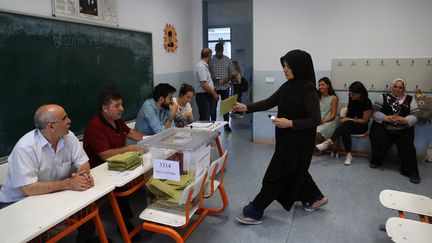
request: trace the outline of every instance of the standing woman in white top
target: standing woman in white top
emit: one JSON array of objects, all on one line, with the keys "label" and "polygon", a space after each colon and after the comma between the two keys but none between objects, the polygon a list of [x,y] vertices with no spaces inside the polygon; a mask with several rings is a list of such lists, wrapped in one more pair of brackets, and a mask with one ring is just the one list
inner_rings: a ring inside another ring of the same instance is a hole
[{"label": "standing woman in white top", "polygon": [[[317,131],[316,135],[315,144],[319,144],[330,138],[336,128],[336,123],[335,118],[337,114],[338,104],[338,99],[332,86],[330,79],[327,77],[323,77],[318,82],[319,86],[318,90],[320,99],[321,120],[321,124],[317,127]],[[318,155],[321,153],[319,150],[315,150],[315,154]]]},{"label": "standing woman in white top", "polygon": [[190,102],[195,94],[195,89],[191,85],[184,83],[183,83],[180,88],[179,93],[179,97],[177,98],[173,98],[173,102],[178,105],[178,110],[174,119],[175,125],[177,127],[184,127],[184,126],[194,122],[194,118],[192,112],[192,108],[190,104]]}]

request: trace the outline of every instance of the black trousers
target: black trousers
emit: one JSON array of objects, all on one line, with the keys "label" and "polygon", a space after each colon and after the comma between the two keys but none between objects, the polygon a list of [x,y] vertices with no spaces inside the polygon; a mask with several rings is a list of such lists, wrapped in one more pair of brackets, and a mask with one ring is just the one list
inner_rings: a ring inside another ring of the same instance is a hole
[{"label": "black trousers", "polygon": [[304,202],[311,201],[319,197],[323,196],[313,179],[308,171],[312,157],[315,133],[311,133],[289,138],[284,138],[283,144],[278,144],[278,137],[276,137],[277,142],[275,152],[264,176],[261,189],[254,199],[253,204],[254,209],[262,212],[276,199],[288,212],[295,201],[300,201]]},{"label": "black trousers", "polygon": [[338,126],[331,137],[331,140],[335,142],[337,139],[341,138],[346,152],[351,152],[352,148],[351,134],[362,134],[366,133],[368,129],[368,125],[364,124],[356,123],[352,121],[345,121],[345,122]]},{"label": "black trousers", "polygon": [[234,91],[234,95],[236,94],[238,95],[237,99],[238,100],[236,101],[241,103],[242,94],[242,90],[240,84],[234,84],[233,87]]},{"label": "black trousers", "polygon": [[210,121],[210,117],[212,121],[216,121],[216,109],[213,109],[217,103],[217,102],[213,97],[212,95],[206,92],[207,93],[197,93],[195,97],[199,112],[199,120],[202,121]]},{"label": "black trousers", "polygon": [[383,125],[373,121],[369,135],[371,144],[372,152],[372,156],[371,163],[375,164],[380,165],[385,158],[388,150],[392,145],[393,143],[396,144],[397,150],[398,155],[401,160],[401,173],[407,175],[414,174],[418,174],[417,159],[416,154],[416,150],[414,146],[414,128],[412,127],[401,130],[390,131],[385,129]]}]

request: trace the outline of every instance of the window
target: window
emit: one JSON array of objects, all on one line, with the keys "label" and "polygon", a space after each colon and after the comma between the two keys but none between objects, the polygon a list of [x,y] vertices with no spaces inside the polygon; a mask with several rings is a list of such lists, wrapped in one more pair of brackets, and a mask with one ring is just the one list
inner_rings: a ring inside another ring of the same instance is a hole
[{"label": "window", "polygon": [[223,54],[228,57],[231,58],[231,28],[227,27],[223,28],[209,28],[208,31],[208,46],[213,52],[214,55],[215,51],[215,45],[220,42],[224,43],[224,52]]}]

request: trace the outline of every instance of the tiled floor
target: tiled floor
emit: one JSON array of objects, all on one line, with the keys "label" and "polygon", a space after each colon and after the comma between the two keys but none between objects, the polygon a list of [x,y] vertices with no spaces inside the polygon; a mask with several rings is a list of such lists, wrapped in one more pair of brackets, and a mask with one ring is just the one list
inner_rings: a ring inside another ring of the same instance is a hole
[{"label": "tiled floor", "polygon": [[[305,212],[300,205],[295,205],[290,212],[285,211],[277,202],[272,203],[265,212],[263,225],[247,226],[238,224],[235,220],[235,216],[241,212],[243,206],[251,200],[260,189],[261,181],[274,149],[274,145],[252,144],[251,132],[250,115],[246,115],[244,119],[233,119],[231,124],[234,131],[230,134],[222,134],[222,144],[229,152],[229,159],[224,182],[230,202],[229,216],[208,216],[191,235],[187,242],[269,242],[308,243],[323,242],[328,243],[363,242],[391,242],[385,232],[379,230],[380,224],[384,224],[389,217],[396,216],[397,212],[384,208],[380,203],[378,198],[379,192],[386,188],[416,193],[432,196],[432,164],[425,163],[422,158],[417,159],[422,180],[421,184],[416,185],[409,182],[408,178],[400,175],[397,161],[389,161],[377,169],[369,169],[367,158],[355,158],[351,167],[343,164],[344,156],[338,159],[325,155],[313,158],[310,171],[316,182],[324,194],[329,197],[329,204],[322,209],[314,212]],[[109,237],[116,242],[122,242],[120,235],[117,231],[111,210],[107,208],[102,214],[103,222]],[[174,242],[171,238],[148,232],[140,232],[142,242]],[[144,192],[138,192],[130,199],[137,216],[141,212],[144,206]],[[206,201],[206,205],[219,205],[219,198],[216,194],[213,200]],[[64,242],[74,242],[75,234],[71,234]],[[136,224],[140,221],[135,219]]]}]

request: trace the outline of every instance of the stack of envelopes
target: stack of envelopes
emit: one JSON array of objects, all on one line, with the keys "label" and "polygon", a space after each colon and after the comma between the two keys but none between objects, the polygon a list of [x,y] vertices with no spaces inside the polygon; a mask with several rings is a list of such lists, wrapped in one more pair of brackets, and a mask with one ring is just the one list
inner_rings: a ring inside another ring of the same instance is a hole
[{"label": "stack of envelopes", "polygon": [[168,206],[174,206],[171,204],[178,204],[184,190],[189,184],[193,182],[193,177],[190,175],[180,175],[180,181],[165,180],[161,180],[151,177],[149,181],[146,184],[146,186],[151,193],[158,199],[156,202],[163,205]]},{"label": "stack of envelopes", "polygon": [[140,155],[140,153],[133,151],[129,151],[121,154],[118,154],[107,159],[108,167],[109,170],[121,171],[132,170],[133,170],[142,164],[142,159]]}]

